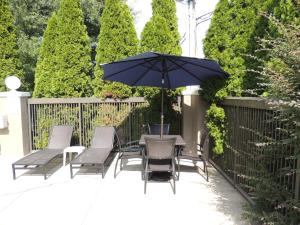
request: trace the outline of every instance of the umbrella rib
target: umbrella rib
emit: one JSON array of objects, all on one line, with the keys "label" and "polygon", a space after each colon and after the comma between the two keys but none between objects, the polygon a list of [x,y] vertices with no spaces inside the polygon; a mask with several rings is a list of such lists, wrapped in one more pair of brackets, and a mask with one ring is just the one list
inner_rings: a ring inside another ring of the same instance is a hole
[{"label": "umbrella rib", "polygon": [[[104,66],[106,65],[113,64],[117,64],[127,62],[143,61],[146,59],[144,58],[137,58],[139,59],[134,59],[128,60],[124,59],[119,61],[114,61],[109,63],[99,64]],[[152,56],[154,57],[150,57],[146,58],[151,60],[157,58],[157,56]]]},{"label": "umbrella rib", "polygon": [[[148,69],[151,69],[158,72],[160,72],[162,71],[158,68],[160,67],[155,67],[156,62],[155,61],[155,60],[148,61],[148,65],[149,63],[150,65],[149,67],[146,63],[146,65],[140,65],[143,66]],[[154,62],[152,65],[151,62],[151,61],[154,61]]]},{"label": "umbrella rib", "polygon": [[[217,73],[222,77],[222,74],[226,75],[227,77],[228,75],[224,70],[224,72],[213,69],[205,66],[199,65],[195,63],[191,62],[188,62],[179,58],[178,59],[178,60],[185,63],[189,63],[189,64],[203,68]],[[174,61],[170,59],[170,62],[171,60],[174,64]]]},{"label": "umbrella rib", "polygon": [[[145,61],[144,62],[140,64],[136,64],[127,68],[124,69],[108,75],[104,78],[106,79],[112,77],[118,74],[129,70],[135,67],[140,66],[142,65],[150,62],[154,60],[152,59],[156,59],[154,57],[149,60],[141,59]],[[134,61],[138,61],[136,60],[131,60]],[[123,63],[125,62],[127,61],[123,61]],[[115,62],[118,63],[120,62]],[[114,64],[116,63],[111,63]],[[139,60],[141,60],[140,58]]]},{"label": "umbrella rib", "polygon": [[[203,79],[201,79],[194,74],[192,73],[188,70],[183,67],[178,67],[180,68],[191,75],[193,77],[197,80],[199,81],[203,81]],[[176,62],[172,59],[169,58],[170,61],[174,64],[178,66],[179,66],[177,62]]]},{"label": "umbrella rib", "polygon": [[130,86],[136,86],[136,83],[140,81],[149,71],[151,69],[147,68],[149,69],[147,70],[133,82]]},{"label": "umbrella rib", "polygon": [[[143,76],[139,76],[138,79],[135,80],[131,85],[131,86],[135,86],[137,82],[138,82],[148,73],[151,68],[152,67],[145,67],[149,70],[147,70],[141,75]],[[154,67],[156,63],[157,65],[158,61],[155,62],[151,65]]]},{"label": "umbrella rib", "polygon": [[169,87],[168,85],[168,89],[170,89],[171,85],[170,79],[168,75],[168,70],[166,73],[167,77],[166,75],[168,81]]}]

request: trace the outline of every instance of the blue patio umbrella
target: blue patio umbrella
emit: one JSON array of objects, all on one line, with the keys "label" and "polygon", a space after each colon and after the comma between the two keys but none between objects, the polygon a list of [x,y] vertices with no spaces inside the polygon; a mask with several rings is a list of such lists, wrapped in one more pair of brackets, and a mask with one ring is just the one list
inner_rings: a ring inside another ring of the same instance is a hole
[{"label": "blue patio umbrella", "polygon": [[161,135],[162,137],[163,113],[163,89],[172,89],[184,86],[197,85],[201,85],[201,82],[214,78],[226,78],[229,76],[220,66],[217,62],[212,60],[180,56],[151,52],[146,52],[141,54],[127,58],[122,60],[101,65],[104,70],[103,80],[117,81],[131,86],[141,86],[158,87],[162,88],[161,115]]}]

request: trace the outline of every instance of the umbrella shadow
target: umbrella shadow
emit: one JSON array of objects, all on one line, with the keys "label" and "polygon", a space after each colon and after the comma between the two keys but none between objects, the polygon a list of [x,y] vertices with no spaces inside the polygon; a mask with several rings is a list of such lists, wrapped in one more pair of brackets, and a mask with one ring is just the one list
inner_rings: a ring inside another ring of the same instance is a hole
[{"label": "umbrella shadow", "polygon": [[216,197],[214,200],[214,203],[216,207],[217,211],[218,211],[224,214],[225,216],[230,218],[233,222],[233,224],[245,225],[249,223],[245,222],[242,217],[243,209],[242,211],[243,206],[247,204],[247,202],[239,192],[232,186],[227,181],[224,177],[220,174],[211,166],[210,165],[208,169],[210,177],[210,181],[208,182],[208,186],[212,191]]}]

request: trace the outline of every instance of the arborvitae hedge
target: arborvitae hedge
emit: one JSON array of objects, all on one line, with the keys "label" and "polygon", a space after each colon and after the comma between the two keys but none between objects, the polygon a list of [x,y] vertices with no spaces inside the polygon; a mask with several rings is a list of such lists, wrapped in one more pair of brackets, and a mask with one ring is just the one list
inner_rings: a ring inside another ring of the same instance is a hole
[{"label": "arborvitae hedge", "polygon": [[115,61],[137,54],[138,46],[138,40],[134,25],[133,17],[128,6],[120,0],[106,0],[104,9],[100,21],[101,27],[97,49],[95,75],[93,82],[94,95],[104,97],[127,97],[132,95],[132,87],[115,82],[104,81],[100,78],[103,76],[103,71],[100,66],[101,63],[107,63]]},{"label": "arborvitae hedge", "polygon": [[13,75],[19,77],[23,82],[23,74],[20,69],[20,62],[18,56],[18,51],[16,35],[16,30],[14,24],[14,19],[12,13],[10,9],[8,0],[0,0],[0,91],[5,91],[6,89],[4,82],[4,79],[8,76]]},{"label": "arborvitae hedge", "polygon": [[[79,0],[62,0],[57,15],[57,25],[55,30],[53,31],[58,33],[54,43],[50,38],[45,40],[50,42],[43,43],[43,48],[48,49],[47,45],[53,45],[53,50],[49,52],[45,52],[45,56],[41,56],[40,62],[43,66],[39,65],[36,76],[36,85],[34,93],[34,96],[39,97],[76,97],[91,96],[92,94],[90,82],[90,77],[92,66],[91,61],[89,40],[83,20],[83,14],[81,9]],[[51,68],[42,61],[48,62],[51,66]],[[43,76],[48,78],[43,78]]]}]

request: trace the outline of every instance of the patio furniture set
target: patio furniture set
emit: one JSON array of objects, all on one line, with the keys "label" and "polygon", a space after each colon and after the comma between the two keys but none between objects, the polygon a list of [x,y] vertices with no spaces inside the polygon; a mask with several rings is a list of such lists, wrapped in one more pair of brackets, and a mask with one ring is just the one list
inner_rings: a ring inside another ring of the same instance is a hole
[{"label": "patio furniture set", "polygon": [[186,151],[184,148],[186,144],[180,135],[169,135],[169,124],[164,124],[163,130],[164,136],[159,135],[161,132],[161,124],[149,125],[149,134],[145,134],[141,136],[140,140],[129,142],[125,142],[124,133],[121,128],[117,130],[112,126],[99,126],[95,127],[90,147],[85,150],[85,146],[70,146],[73,128],[72,126],[64,125],[59,125],[53,126],[49,138],[48,145],[45,149],[36,151],[20,159],[12,164],[13,175],[13,179],[16,179],[16,170],[24,169],[26,170],[31,169],[42,168],[44,179],[48,179],[47,169],[47,165],[56,158],[63,155],[63,165],[65,165],[67,152],[71,158],[71,153],[77,153],[77,155],[72,161],[70,157],[70,173],[72,180],[75,174],[73,170],[93,169],[97,172],[101,172],[104,179],[107,166],[110,157],[117,150],[118,154],[114,172],[114,176],[116,179],[118,166],[120,163],[120,171],[122,171],[124,166],[124,160],[135,158],[140,159],[142,163],[142,178],[144,181],[144,193],[146,193],[147,182],[155,180],[155,175],[167,174],[166,180],[173,180],[172,186],[174,194],[176,193],[175,185],[175,181],[179,179],[180,169],[180,160],[191,160],[196,167],[196,162],[203,161],[203,170],[206,174],[206,179],[208,182],[208,175],[206,159],[203,153],[203,146],[208,140],[208,134],[202,135],[200,146],[200,153],[193,151]]}]

